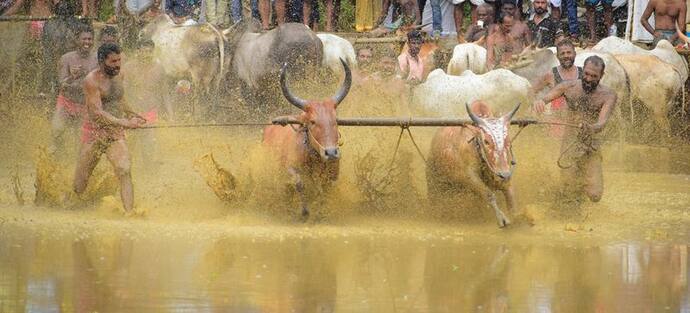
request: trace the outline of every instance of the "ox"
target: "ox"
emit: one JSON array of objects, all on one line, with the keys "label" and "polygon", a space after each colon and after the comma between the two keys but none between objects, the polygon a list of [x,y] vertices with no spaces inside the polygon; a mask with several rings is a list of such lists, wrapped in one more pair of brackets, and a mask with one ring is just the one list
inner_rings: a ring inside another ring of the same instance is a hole
[{"label": "ox", "polygon": [[[154,45],[153,58],[155,63],[165,74],[168,78],[175,79],[191,78],[192,83],[195,88],[195,93],[198,97],[198,91],[202,90],[209,96],[213,82],[218,90],[224,74],[225,42],[222,34],[210,24],[195,26],[182,26],[175,24],[167,14],[161,14],[143,28],[139,35],[141,40],[151,40]],[[172,114],[170,107],[167,113]]]},{"label": "ox", "polygon": [[679,55],[671,43],[666,40],[659,41],[654,49],[650,50],[646,50],[635,45],[631,42],[617,37],[608,37],[603,39],[596,45],[591,50],[610,53],[615,55],[620,54],[628,54],[651,55],[658,57],[660,60],[673,66],[674,69],[679,72],[682,81],[686,80],[688,76],[687,62],[686,62],[685,58]]},{"label": "ox", "polygon": [[254,20],[240,24],[224,32],[228,41],[228,48],[232,55],[231,62],[230,81],[235,84],[239,84],[245,99],[252,105],[257,106],[273,102],[277,99],[278,91],[274,88],[278,85],[277,78],[282,66],[286,64],[292,74],[303,73],[314,66],[318,66],[322,63],[323,46],[321,40],[306,25],[299,23],[285,23],[267,32],[261,32],[260,27]]},{"label": "ox", "polygon": [[342,59],[346,61],[350,68],[356,68],[357,64],[355,49],[349,41],[341,37],[332,34],[324,33],[320,33],[316,35],[321,41],[323,45],[323,57],[322,66],[329,68],[334,73],[339,75],[342,74],[342,67],[340,61]]},{"label": "ox", "polygon": [[466,110],[473,123],[470,127],[447,127],[440,129],[432,139],[430,154],[427,162],[426,175],[429,193],[432,199],[444,188],[462,187],[476,193],[488,201],[495,213],[499,227],[505,227],[511,223],[509,216],[504,213],[497,204],[495,192],[500,191],[504,194],[509,211],[515,214],[515,205],[511,178],[515,163],[508,131],[511,120],[519,108],[519,104],[505,116],[495,117],[488,105],[480,101],[475,101],[470,109],[469,105],[465,104]]},{"label": "ox", "polygon": [[452,56],[447,67],[447,74],[457,76],[461,75],[464,71],[469,70],[476,74],[482,74],[487,72],[486,65],[486,56],[487,52],[485,48],[474,43],[462,43],[464,44],[459,44],[454,47]]},{"label": "ox", "polygon": [[477,75],[467,70],[459,76],[446,75],[440,68],[430,73],[426,81],[415,88],[413,102],[416,106],[428,114],[444,116],[462,116],[466,115],[465,104],[481,99],[492,99],[492,106],[498,111],[507,111],[511,109],[515,102],[528,102],[530,83],[525,79],[505,69],[497,69],[481,75]]},{"label": "ox", "polygon": [[338,142],[339,138],[336,117],[336,110],[338,105],[347,95],[352,82],[351,72],[346,62],[341,60],[345,75],[344,83],[334,97],[321,101],[309,101],[301,99],[291,93],[287,85],[285,73],[287,65],[282,66],[280,77],[280,83],[281,89],[287,101],[303,112],[294,118],[302,124],[296,131],[289,127],[269,126],[264,130],[263,143],[276,154],[280,163],[294,179],[296,190],[299,194],[301,203],[303,217],[307,219],[309,212],[305,190],[303,176],[316,184],[326,188],[338,178],[340,153]]}]

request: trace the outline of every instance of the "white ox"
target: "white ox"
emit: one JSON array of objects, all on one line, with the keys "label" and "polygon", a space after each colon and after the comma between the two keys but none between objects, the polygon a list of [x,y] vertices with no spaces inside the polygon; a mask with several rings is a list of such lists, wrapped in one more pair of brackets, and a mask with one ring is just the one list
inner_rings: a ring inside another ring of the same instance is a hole
[{"label": "white ox", "polygon": [[323,58],[322,65],[329,68],[332,71],[338,75],[343,75],[343,67],[339,59],[345,60],[350,68],[356,68],[357,62],[355,50],[352,44],[347,40],[341,37],[332,34],[324,33],[318,33],[317,36],[321,41],[323,45]]},{"label": "white ox", "polygon": [[211,84],[215,79],[216,87],[218,87],[223,76],[224,68],[225,41],[222,34],[212,26],[208,24],[191,26],[182,26],[176,25],[167,14],[161,14],[143,28],[140,34],[141,39],[150,39],[154,44],[153,58],[155,63],[161,67],[166,76],[178,79],[191,78],[193,85],[197,88],[202,87],[206,92],[210,92]]},{"label": "white ox", "polygon": [[529,94],[530,83],[524,78],[504,69],[497,69],[478,76],[470,71],[465,71],[459,76],[446,75],[442,69],[436,69],[430,73],[426,81],[414,90],[414,99],[413,103],[426,113],[432,115],[448,117],[468,117],[465,103],[471,103],[476,100],[484,100],[492,105],[492,110],[503,113],[508,112],[514,108],[517,103],[530,104]]},{"label": "white ox", "polygon": [[638,47],[631,42],[617,37],[608,37],[603,39],[592,48],[591,50],[605,52],[613,54],[630,54],[653,55],[657,57],[661,60],[673,66],[674,69],[679,72],[682,81],[685,81],[688,77],[688,71],[686,59],[680,55],[679,55],[671,43],[666,40],[661,40],[654,49],[648,50]]},{"label": "white ox", "polygon": [[467,70],[471,71],[476,74],[482,74],[487,72],[486,67],[487,50],[485,48],[474,43],[462,43],[464,44],[459,44],[454,47],[452,57],[448,64],[446,72],[450,75],[458,76]]}]

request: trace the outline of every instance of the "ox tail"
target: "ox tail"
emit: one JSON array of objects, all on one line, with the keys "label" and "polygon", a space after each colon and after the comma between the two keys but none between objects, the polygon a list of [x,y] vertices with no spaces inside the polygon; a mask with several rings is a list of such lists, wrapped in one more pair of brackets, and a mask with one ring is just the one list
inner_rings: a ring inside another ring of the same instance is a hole
[{"label": "ox tail", "polygon": [[[630,122],[631,127],[634,126],[634,114],[633,99],[634,101],[633,89],[631,81],[628,72],[625,68],[621,66],[625,75],[625,82],[627,87],[628,97],[628,101],[630,112],[631,117]],[[622,122],[622,115],[620,107],[617,111],[618,111],[619,118]]]},{"label": "ox tail", "polygon": [[224,68],[225,46],[225,42],[223,34],[211,23],[206,24],[217,34],[219,41],[219,71],[218,76],[216,79],[216,90],[219,91],[220,89],[220,84],[223,78],[224,74]]}]

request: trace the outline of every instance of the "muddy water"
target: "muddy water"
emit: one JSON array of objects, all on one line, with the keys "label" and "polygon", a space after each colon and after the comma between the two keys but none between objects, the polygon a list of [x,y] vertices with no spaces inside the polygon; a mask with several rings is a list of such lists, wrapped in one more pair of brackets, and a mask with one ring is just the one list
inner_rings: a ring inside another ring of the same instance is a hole
[{"label": "muddy water", "polygon": [[308,231],[289,232],[284,235],[255,236],[243,234],[205,240],[134,234],[122,232],[99,235],[34,233],[11,227],[0,243],[0,311],[5,312],[686,312],[690,311],[690,291],[688,287],[688,245],[636,242],[616,242],[599,245],[580,243],[569,244],[490,242],[459,236],[420,238],[357,234],[342,234],[334,236],[310,236]]}]

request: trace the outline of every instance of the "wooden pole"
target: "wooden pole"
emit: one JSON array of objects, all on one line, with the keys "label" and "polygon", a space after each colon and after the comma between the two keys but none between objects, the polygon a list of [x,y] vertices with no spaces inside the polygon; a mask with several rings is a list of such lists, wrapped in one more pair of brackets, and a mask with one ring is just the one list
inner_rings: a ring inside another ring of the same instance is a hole
[{"label": "wooden pole", "polygon": [[[338,126],[362,126],[385,127],[431,127],[454,126],[464,126],[474,124],[470,119],[452,118],[434,118],[418,117],[414,118],[396,117],[379,117],[375,118],[367,117],[359,117],[357,118],[337,118],[337,122]],[[290,117],[278,117],[272,120],[273,124],[281,125],[294,124],[300,124],[300,122]],[[525,125],[543,123],[533,119],[516,119],[511,121],[511,125],[527,126]]]}]

